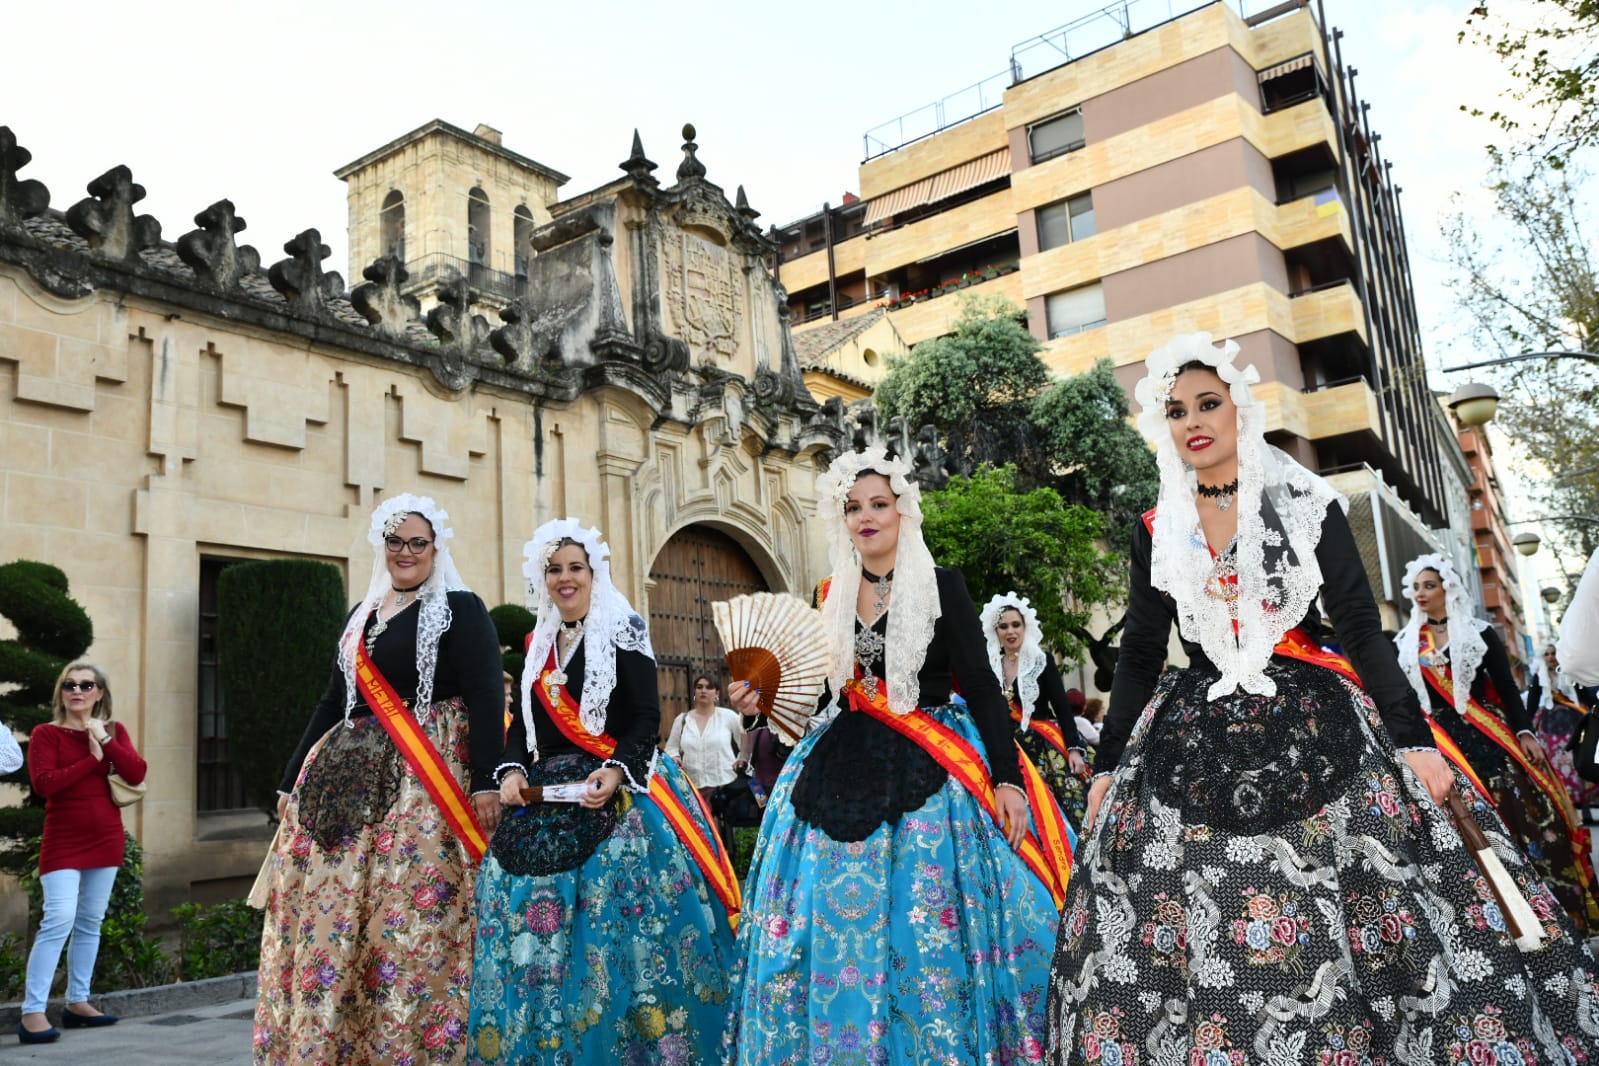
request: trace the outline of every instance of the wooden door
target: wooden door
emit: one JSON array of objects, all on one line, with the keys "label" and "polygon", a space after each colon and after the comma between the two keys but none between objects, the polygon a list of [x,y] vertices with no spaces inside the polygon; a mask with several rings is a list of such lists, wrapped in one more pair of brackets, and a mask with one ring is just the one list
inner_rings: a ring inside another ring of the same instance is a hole
[{"label": "wooden door", "polygon": [[770,589],[753,560],[731,537],[710,527],[695,525],[680,530],[663,546],[649,574],[654,584],[650,596],[650,630],[657,661],[661,703],[660,737],[665,740],[676,716],[689,708],[692,700],[692,678],[698,672],[708,672],[722,683],[725,670],[723,651],[712,622],[711,603],[738,595]]}]

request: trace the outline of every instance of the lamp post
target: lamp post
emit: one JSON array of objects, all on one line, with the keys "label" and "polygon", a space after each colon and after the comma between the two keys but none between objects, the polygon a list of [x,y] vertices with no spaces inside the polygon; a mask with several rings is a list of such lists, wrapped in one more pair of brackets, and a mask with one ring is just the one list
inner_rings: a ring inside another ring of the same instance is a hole
[{"label": "lamp post", "polygon": [[1492,386],[1477,382],[1468,382],[1455,390],[1448,399],[1447,405],[1459,423],[1467,428],[1485,425],[1494,417],[1499,401],[1499,394]]},{"label": "lamp post", "polygon": [[1551,586],[1546,586],[1540,590],[1540,598],[1546,603],[1552,605],[1560,600],[1562,593],[1558,588]]},{"label": "lamp post", "polygon": [[1546,351],[1533,352],[1464,364],[1443,369],[1443,373],[1452,373],[1485,367],[1502,365],[1536,359],[1558,359],[1569,358],[1599,366],[1599,354],[1583,351]]},{"label": "lamp post", "polygon": [[1513,536],[1512,545],[1515,551],[1521,555],[1530,557],[1538,552],[1542,540],[1536,533],[1524,532]]}]

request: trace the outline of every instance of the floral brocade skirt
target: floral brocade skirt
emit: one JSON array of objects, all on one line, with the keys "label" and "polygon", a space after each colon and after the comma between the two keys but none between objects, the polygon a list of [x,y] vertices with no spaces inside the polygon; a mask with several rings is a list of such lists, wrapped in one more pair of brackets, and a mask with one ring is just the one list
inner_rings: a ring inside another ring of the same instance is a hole
[{"label": "floral brocade skirt", "polygon": [[[472,905],[474,865],[420,782],[376,719],[365,715],[331,729],[308,754],[270,861],[275,868],[264,924],[254,1034],[255,1062],[261,1066],[340,1064],[456,1064],[464,1061],[474,924]],[[419,721],[463,789],[467,788],[467,713],[461,699],[435,703]]]},{"label": "floral brocade skirt", "polygon": [[1599,902],[1586,882],[1586,869],[1581,868],[1565,821],[1554,800],[1534,783],[1530,776],[1492,740],[1449,709],[1433,709],[1434,720],[1454,739],[1493,797],[1496,809],[1520,851],[1527,857],[1533,870],[1563,907],[1580,934],[1586,935],[1599,927]]},{"label": "floral brocade skirt", "polygon": [[[610,808],[586,813],[604,818],[611,829],[576,866],[556,873],[519,875],[507,871],[500,858],[514,867],[539,859],[524,852],[545,849],[522,823],[533,814],[504,818],[480,872],[477,889],[478,934],[473,978],[468,1062],[475,1064],[685,1066],[712,1061],[726,1016],[733,937],[725,911],[655,801],[647,794],[622,792]],[[547,757],[534,767],[542,782],[582,780],[595,766],[592,756],[573,754]],[[705,830],[706,826],[687,777],[668,756],[660,755],[655,768]],[[562,853],[551,865],[565,866],[572,858]]]},{"label": "floral brocade skirt", "polygon": [[[1497,904],[1445,811],[1436,807],[1386,735],[1366,694],[1330,670],[1276,658],[1268,668],[1278,694],[1205,698],[1215,672],[1192,668],[1165,675],[1112,779],[1097,824],[1080,846],[1063,916],[1050,987],[1048,1060],[1053,1064],[1224,1066],[1382,1066],[1457,1063],[1510,1066],[1599,1062],[1599,995],[1592,961],[1556,900],[1517,851],[1502,822],[1481,799],[1467,805],[1533,907],[1549,940],[1534,953],[1517,949]],[[1456,775],[1462,796],[1473,796],[1469,782]]]},{"label": "floral brocade skirt", "polygon": [[[837,721],[805,737],[790,756],[769,801],[748,877],[723,1062],[739,1066],[985,1064],[1037,1062],[1043,1050],[1045,984],[1059,915],[1050,896],[967,790],[951,778],[917,808],[879,826],[863,840],[839,842],[796,816],[791,792],[819,740]],[[965,705],[948,705],[927,712],[984,751]]]},{"label": "floral brocade skirt", "polygon": [[1599,785],[1584,779],[1576,771],[1575,753],[1567,749],[1579,724],[1585,716],[1584,712],[1557,702],[1552,708],[1535,710],[1534,728],[1546,750],[1559,778],[1566,787],[1573,803],[1578,809],[1599,803]]}]

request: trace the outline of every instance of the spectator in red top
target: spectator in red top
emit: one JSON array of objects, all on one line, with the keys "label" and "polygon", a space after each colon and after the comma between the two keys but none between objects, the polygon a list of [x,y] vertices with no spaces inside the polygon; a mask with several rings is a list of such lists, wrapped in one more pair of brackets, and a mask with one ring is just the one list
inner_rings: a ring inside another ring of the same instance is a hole
[{"label": "spectator in red top", "polygon": [[17,1034],[21,1043],[47,1043],[60,1037],[44,1013],[51,981],[69,932],[67,1005],[61,1018],[64,1029],[113,1025],[118,1019],[89,1005],[91,978],[99,946],[101,923],[125,847],[121,814],[112,800],[107,778],[113,770],[132,785],[144,781],[146,766],[122,724],[111,721],[112,698],[103,670],[79,661],[66,667],[56,682],[52,722],[36,726],[31,735],[28,761],[33,790],[47,801],[39,867],[44,898],[42,922],[28,960],[25,995]]}]

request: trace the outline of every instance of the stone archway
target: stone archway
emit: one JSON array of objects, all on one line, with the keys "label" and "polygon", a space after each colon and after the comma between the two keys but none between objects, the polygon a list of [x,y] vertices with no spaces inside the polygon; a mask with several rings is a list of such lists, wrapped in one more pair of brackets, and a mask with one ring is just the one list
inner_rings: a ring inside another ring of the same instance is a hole
[{"label": "stone archway", "polygon": [[657,660],[661,707],[660,735],[664,741],[675,717],[689,707],[692,697],[693,674],[705,670],[717,675],[725,671],[722,649],[712,622],[711,603],[738,595],[771,588],[751,555],[729,535],[707,525],[690,525],[674,533],[661,548],[650,571],[650,633]]}]

